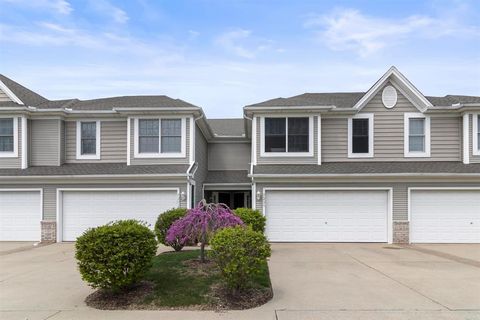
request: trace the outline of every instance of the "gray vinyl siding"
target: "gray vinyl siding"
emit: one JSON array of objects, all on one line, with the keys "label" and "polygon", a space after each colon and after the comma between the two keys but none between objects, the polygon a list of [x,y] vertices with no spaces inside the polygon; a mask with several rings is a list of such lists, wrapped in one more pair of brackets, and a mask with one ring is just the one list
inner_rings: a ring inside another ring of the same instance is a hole
[{"label": "gray vinyl siding", "polygon": [[[4,189],[17,188],[34,188],[36,189],[41,188],[43,191],[43,220],[56,220],[57,200],[57,189],[60,188],[164,188],[180,188],[180,192],[186,192],[186,183],[129,183],[115,184],[111,183],[105,184],[37,184],[19,185],[6,185],[4,184],[0,185],[0,191],[3,187]],[[180,206],[186,208],[186,201],[180,201]]]},{"label": "gray vinyl siding", "polygon": [[30,165],[34,166],[56,166],[60,165],[60,154],[61,152],[60,143],[61,120],[53,119],[48,119],[46,120],[32,120],[30,128],[31,133],[30,137],[31,151]]},{"label": "gray vinyl siding", "polygon": [[0,102],[8,102],[12,100],[8,97],[8,96],[4,91],[0,89]]},{"label": "gray vinyl siding", "polygon": [[182,164],[189,163],[190,151],[190,119],[186,117],[186,156],[181,158],[134,158],[134,145],[135,141],[134,136],[134,119],[131,119],[130,134],[130,158],[131,156],[130,163],[132,165],[136,165],[159,164]]},{"label": "gray vinyl siding", "polygon": [[64,164],[65,162],[65,121],[61,121],[60,132],[60,164]]},{"label": "gray vinyl siding", "polygon": [[208,145],[208,170],[250,170],[251,154],[251,143],[212,143]]},{"label": "gray vinyl siding", "polygon": [[382,105],[381,90],[359,113],[374,113],[374,158],[348,158],[348,118],[322,118],[322,162],[369,161],[461,161],[462,130],[461,119],[458,115],[431,115],[431,157],[409,158],[404,158],[404,113],[416,113],[421,112],[413,106],[408,99],[399,92],[396,106],[389,110]]},{"label": "gray vinyl siding", "polygon": [[194,178],[196,183],[195,190],[195,203],[197,203],[203,199],[203,184],[207,175],[208,171],[208,150],[211,145],[208,145],[206,140],[201,131],[197,125],[195,125],[195,161],[198,165]]},{"label": "gray vinyl siding", "polygon": [[261,157],[261,121],[260,117],[257,117],[256,139],[257,143],[256,146],[257,164],[318,164],[318,159],[317,157],[318,153],[318,147],[317,149],[318,141],[318,123],[317,116],[314,116],[313,119],[313,156],[307,157]]},{"label": "gray vinyl siding", "polygon": [[470,163],[480,163],[480,156],[478,155],[473,155],[473,134],[474,136],[473,127],[473,116],[471,113],[469,116],[469,151]]},{"label": "gray vinyl siding", "polygon": [[127,163],[127,121],[109,121],[107,120],[99,122],[101,127],[100,132],[101,139],[100,144],[100,159],[98,160],[93,159],[83,160],[76,159],[76,121],[67,121],[65,124],[66,139],[65,156],[65,162],[70,163],[93,162],[120,162]]},{"label": "gray vinyl siding", "polygon": [[0,168],[21,168],[22,154],[22,129],[23,131],[21,119],[19,116],[18,118],[14,117],[12,117],[17,119],[13,121],[17,121],[18,127],[18,157],[12,158],[0,158]]},{"label": "gray vinyl siding", "polygon": [[[411,187],[465,187],[478,186],[478,183],[464,182],[466,183],[444,181],[432,183],[433,182],[410,182],[398,182],[394,181],[390,183],[386,182],[362,182],[358,179],[350,182],[342,183],[317,183],[313,182],[297,183],[257,183],[257,191],[263,192],[263,188],[268,187],[290,187],[294,188],[299,187],[313,187],[326,188],[343,187],[356,189],[372,187],[378,187],[393,188],[392,216],[394,221],[408,221],[408,188]],[[256,209],[263,211],[263,199],[261,200],[256,200]]]}]

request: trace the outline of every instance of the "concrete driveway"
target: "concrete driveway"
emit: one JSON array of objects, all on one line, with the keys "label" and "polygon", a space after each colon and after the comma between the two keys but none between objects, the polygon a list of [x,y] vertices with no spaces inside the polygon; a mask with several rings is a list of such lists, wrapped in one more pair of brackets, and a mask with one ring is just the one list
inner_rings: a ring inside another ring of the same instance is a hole
[{"label": "concrete driveway", "polygon": [[251,310],[219,313],[186,311],[101,311],[89,308],[83,302],[85,297],[92,292],[81,280],[75,265],[73,244],[66,243],[25,249],[21,244],[22,251],[9,247],[9,253],[0,254],[0,319],[121,319],[277,319],[281,320],[302,319],[457,319],[480,320],[480,245],[421,245],[406,247],[377,244],[274,244],[270,267],[274,296],[272,301],[261,307]]}]

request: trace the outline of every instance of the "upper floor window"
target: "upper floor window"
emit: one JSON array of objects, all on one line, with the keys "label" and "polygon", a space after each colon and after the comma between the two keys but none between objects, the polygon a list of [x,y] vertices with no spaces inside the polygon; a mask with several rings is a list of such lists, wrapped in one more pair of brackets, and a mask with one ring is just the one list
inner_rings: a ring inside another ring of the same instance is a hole
[{"label": "upper floor window", "polygon": [[365,157],[373,157],[373,148],[374,150],[373,141],[374,134],[373,131],[373,121],[374,117],[373,114],[358,114],[348,119],[348,158]]},{"label": "upper floor window", "polygon": [[404,157],[430,157],[430,118],[420,113],[405,113],[404,136]]},{"label": "upper floor window", "polygon": [[473,136],[472,141],[473,151],[472,149],[472,154],[477,156],[480,155],[480,115],[478,114],[473,114],[472,130]]},{"label": "upper floor window", "polygon": [[17,152],[18,148],[17,127],[17,118],[0,118],[0,157],[14,157],[18,156]]},{"label": "upper floor window", "polygon": [[301,155],[311,155],[313,151],[312,146],[313,139],[312,138],[312,117],[265,117],[262,122],[263,132],[263,140],[262,156],[269,156],[277,154],[283,155]]},{"label": "upper floor window", "polygon": [[135,157],[181,157],[185,156],[185,130],[186,123],[184,118],[177,119],[177,118],[149,119],[135,119]]},{"label": "upper floor window", "polygon": [[100,159],[100,121],[77,121],[77,159]]}]

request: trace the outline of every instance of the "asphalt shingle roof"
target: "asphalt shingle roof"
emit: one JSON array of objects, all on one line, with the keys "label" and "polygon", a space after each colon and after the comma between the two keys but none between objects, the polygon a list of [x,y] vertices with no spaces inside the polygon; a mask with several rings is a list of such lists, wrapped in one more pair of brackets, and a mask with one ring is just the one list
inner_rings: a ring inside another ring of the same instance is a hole
[{"label": "asphalt shingle roof", "polygon": [[244,127],[244,119],[239,118],[237,119],[211,119],[207,120],[208,123],[216,136],[242,136],[245,134]]},{"label": "asphalt shingle roof", "polygon": [[[352,108],[363,96],[366,92],[342,92],[338,93],[307,93],[287,98],[277,98],[254,104],[247,106],[248,107],[291,106],[328,106],[333,105],[339,108]],[[425,96],[434,106],[451,106],[452,104],[463,103],[480,103],[480,96],[448,95],[443,97]]]},{"label": "asphalt shingle roof", "polygon": [[250,183],[251,179],[248,176],[248,170],[216,170],[214,171],[209,171],[206,178],[205,183]]},{"label": "asphalt shingle roof", "polygon": [[40,166],[30,167],[26,169],[0,169],[0,176],[31,176],[78,175],[128,175],[163,174],[185,174],[189,166],[187,165],[150,165],[128,166],[122,163],[90,163],[86,164],[64,164],[60,166]]},{"label": "asphalt shingle roof", "polygon": [[27,88],[7,77],[1,74],[0,75],[0,79],[25,105],[30,106],[34,106],[47,101],[49,100]]},{"label": "asphalt shingle roof", "polygon": [[449,162],[439,161],[433,162],[429,161],[419,162],[421,161],[411,162],[327,162],[320,165],[258,165],[254,167],[254,174],[296,175],[297,174],[303,175],[308,174],[385,174],[408,173],[418,174],[427,173],[447,173],[451,174],[460,173],[475,173],[480,174],[480,163],[476,164],[470,164],[466,165],[461,162]]}]

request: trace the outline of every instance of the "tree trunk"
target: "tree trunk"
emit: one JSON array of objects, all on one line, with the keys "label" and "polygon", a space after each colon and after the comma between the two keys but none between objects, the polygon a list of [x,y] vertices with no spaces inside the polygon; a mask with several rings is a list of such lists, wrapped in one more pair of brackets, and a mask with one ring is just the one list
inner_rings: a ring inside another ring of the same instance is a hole
[{"label": "tree trunk", "polygon": [[200,260],[203,264],[205,261],[205,242],[203,241],[201,242],[200,253]]}]

